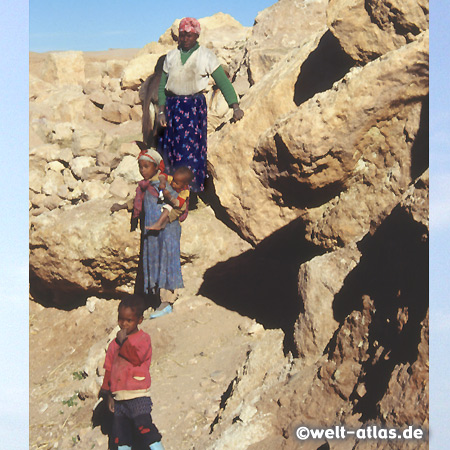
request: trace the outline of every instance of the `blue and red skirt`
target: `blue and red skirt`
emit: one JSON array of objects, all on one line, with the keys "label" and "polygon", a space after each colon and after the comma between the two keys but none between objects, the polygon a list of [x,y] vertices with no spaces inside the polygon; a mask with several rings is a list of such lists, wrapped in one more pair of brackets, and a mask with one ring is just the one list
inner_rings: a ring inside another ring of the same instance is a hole
[{"label": "blue and red skirt", "polygon": [[191,184],[191,190],[195,192],[203,191],[205,179],[207,175],[207,109],[206,100],[203,94],[198,94],[190,96],[167,96],[166,101],[166,116],[167,126],[162,139],[161,151],[168,174],[173,174],[174,170],[180,166],[186,166],[190,168],[194,174],[194,178]]}]

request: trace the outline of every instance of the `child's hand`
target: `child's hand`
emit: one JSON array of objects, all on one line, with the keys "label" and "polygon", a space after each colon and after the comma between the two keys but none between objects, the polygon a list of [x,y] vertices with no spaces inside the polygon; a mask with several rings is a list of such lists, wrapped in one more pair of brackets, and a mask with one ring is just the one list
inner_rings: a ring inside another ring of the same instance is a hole
[{"label": "child's hand", "polygon": [[109,392],[107,399],[107,404],[108,408],[111,413],[114,413],[114,399],[110,393]]},{"label": "child's hand", "polygon": [[124,209],[124,205],[118,204],[119,203],[115,203],[111,206],[110,210],[112,214],[113,213],[122,209]]},{"label": "child's hand", "polygon": [[127,338],[127,333],[125,329],[122,329],[117,333],[116,338],[120,346],[121,345],[122,345]]}]

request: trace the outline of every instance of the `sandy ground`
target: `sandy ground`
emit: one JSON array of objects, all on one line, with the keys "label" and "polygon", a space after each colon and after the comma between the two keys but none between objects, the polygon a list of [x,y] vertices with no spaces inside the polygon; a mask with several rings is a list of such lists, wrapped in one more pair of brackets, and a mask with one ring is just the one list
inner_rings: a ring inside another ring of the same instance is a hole
[{"label": "sandy ground", "polygon": [[[163,435],[163,442],[167,450],[194,449],[199,441],[206,439],[219,410],[222,397],[244,362],[248,350],[256,338],[249,330],[255,322],[215,304],[209,299],[192,294],[198,286],[189,285],[190,274],[195,268],[189,263],[182,267],[186,288],[176,303],[172,314],[153,320],[145,320],[140,327],[151,335],[153,348],[151,371],[152,381],[153,419]],[[30,301],[30,449],[73,448],[107,448],[107,439],[98,426],[92,430],[92,411],[97,399],[96,394],[102,379],[94,373],[101,373],[108,336],[113,338],[118,329],[116,322],[118,300],[93,299],[84,306],[71,311],[64,311],[43,307],[34,301]],[[91,373],[84,378],[86,371]]]}]

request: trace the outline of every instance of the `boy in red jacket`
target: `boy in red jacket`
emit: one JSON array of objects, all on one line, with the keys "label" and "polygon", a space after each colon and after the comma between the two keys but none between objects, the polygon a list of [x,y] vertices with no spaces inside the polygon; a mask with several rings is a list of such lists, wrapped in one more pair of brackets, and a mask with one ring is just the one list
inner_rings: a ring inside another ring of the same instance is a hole
[{"label": "boy in red jacket", "polygon": [[120,329],[116,337],[110,344],[107,350],[104,367],[105,374],[101,392],[107,399],[109,409],[114,415],[112,437],[114,443],[118,445],[118,450],[131,450],[132,446],[133,434],[137,432],[139,439],[145,447],[154,450],[165,450],[160,441],[162,436],[152,421],[151,415],[152,403],[150,397],[150,388],[151,380],[149,371],[152,352],[150,335],[138,329],[138,325],[142,323],[145,306],[142,298],[134,295],[122,300],[118,308],[118,322]]}]

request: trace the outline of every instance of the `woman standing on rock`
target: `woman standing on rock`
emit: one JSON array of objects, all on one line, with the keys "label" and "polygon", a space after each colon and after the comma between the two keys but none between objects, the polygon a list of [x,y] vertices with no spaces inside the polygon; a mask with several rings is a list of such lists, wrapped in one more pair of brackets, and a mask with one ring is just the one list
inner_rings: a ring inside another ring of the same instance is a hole
[{"label": "woman standing on rock", "polygon": [[240,120],[244,114],[239,105],[236,93],[218,60],[212,51],[199,45],[197,41],[200,33],[200,24],[196,19],[187,17],[181,20],[179,27],[179,43],[178,48],[171,51],[166,55],[158,93],[159,115],[160,124],[166,128],[162,141],[162,152],[167,169],[171,173],[177,166],[188,166],[194,174],[194,178],[191,184],[193,193],[203,191],[206,174],[207,150],[207,109],[206,102],[203,92],[208,86],[209,76],[212,76],[215,82],[223,94],[229,106],[233,108],[233,120]]}]

